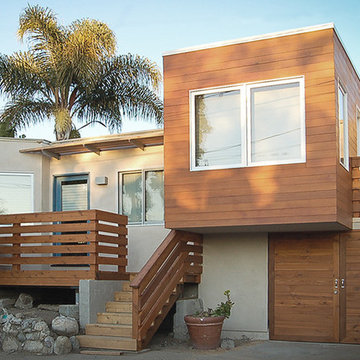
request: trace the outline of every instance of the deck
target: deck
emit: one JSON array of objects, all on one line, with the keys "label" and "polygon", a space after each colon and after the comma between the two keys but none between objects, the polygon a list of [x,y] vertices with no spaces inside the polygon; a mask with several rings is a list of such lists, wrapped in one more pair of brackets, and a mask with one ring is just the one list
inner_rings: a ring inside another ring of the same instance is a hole
[{"label": "deck", "polygon": [[97,210],[88,210],[86,211],[49,212],[21,214],[0,215],[0,285],[41,286],[57,286],[78,287],[80,279],[115,280],[129,280],[126,272],[127,258],[127,217],[113,213]]}]

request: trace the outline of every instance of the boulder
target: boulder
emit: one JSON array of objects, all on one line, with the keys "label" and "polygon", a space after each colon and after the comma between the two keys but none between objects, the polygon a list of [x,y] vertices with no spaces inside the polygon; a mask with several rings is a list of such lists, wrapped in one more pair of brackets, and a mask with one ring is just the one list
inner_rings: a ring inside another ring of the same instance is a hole
[{"label": "boulder", "polygon": [[79,332],[79,326],[77,321],[73,318],[62,316],[57,316],[52,322],[52,329],[55,333],[59,335],[70,336],[77,335]]},{"label": "boulder", "polygon": [[76,336],[71,336],[70,339],[70,341],[72,345],[72,350],[76,352],[79,352],[80,350],[80,345],[79,341]]},{"label": "boulder", "polygon": [[3,341],[2,346],[3,351],[7,353],[12,353],[17,351],[21,349],[21,346],[19,341],[13,336],[9,335],[10,336],[6,336]]},{"label": "boulder", "polygon": [[31,309],[33,306],[33,299],[31,295],[23,293],[21,293],[16,301],[14,306],[17,308],[22,309]]},{"label": "boulder", "polygon": [[15,304],[15,301],[17,300],[10,298],[3,298],[1,299],[0,300],[0,308],[6,308],[10,307]]},{"label": "boulder", "polygon": [[44,347],[43,348],[43,354],[48,355],[52,354],[54,350],[54,345],[55,341],[53,337],[49,336],[48,336],[44,339],[43,343]]},{"label": "boulder", "polygon": [[50,335],[50,330],[46,322],[41,320],[35,324],[33,328],[35,332],[36,331],[39,332],[39,338],[42,340],[48,336]]},{"label": "boulder", "polygon": [[72,349],[72,346],[71,342],[69,338],[65,336],[60,336],[55,340],[54,345],[54,353],[58,355],[61,355],[70,353]]},{"label": "boulder", "polygon": [[59,305],[59,311],[60,315],[73,318],[77,320],[79,320],[79,305],[73,304],[71,305]]},{"label": "boulder", "polygon": [[38,354],[42,354],[43,348],[44,347],[41,341],[37,340],[26,340],[23,347],[23,351]]}]

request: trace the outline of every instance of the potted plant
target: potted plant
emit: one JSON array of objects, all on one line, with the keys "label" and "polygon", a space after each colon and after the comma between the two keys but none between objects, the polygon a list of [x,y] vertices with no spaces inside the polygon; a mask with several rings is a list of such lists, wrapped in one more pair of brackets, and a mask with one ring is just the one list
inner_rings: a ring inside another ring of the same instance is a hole
[{"label": "potted plant", "polygon": [[209,308],[205,311],[199,312],[193,315],[188,315],[184,317],[185,322],[187,326],[191,342],[195,348],[204,350],[215,349],[220,346],[221,333],[223,324],[225,318],[229,318],[232,306],[234,305],[230,298],[230,290],[227,290],[223,293],[226,297],[226,301],[219,304],[217,306],[214,310]]}]

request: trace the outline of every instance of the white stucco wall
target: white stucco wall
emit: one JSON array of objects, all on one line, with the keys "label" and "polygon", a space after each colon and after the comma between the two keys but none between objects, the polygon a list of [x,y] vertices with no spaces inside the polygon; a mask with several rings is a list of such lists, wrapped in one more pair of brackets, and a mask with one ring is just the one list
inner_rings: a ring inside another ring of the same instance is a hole
[{"label": "white stucco wall", "polygon": [[34,187],[33,202],[33,208],[34,212],[49,210],[48,206],[49,202],[48,193],[49,195],[49,159],[37,154],[24,154],[19,152],[20,149],[24,149],[41,146],[42,140],[32,139],[21,139],[0,137],[0,172],[26,173],[33,174],[33,183]]},{"label": "white stucco wall", "polygon": [[239,339],[244,335],[254,339],[268,339],[268,333],[268,261],[268,237],[266,233],[238,233],[234,234],[210,234],[204,235],[204,253],[202,281],[199,287],[199,297],[203,299],[205,307],[213,308],[224,299],[223,292],[228,289],[231,291],[231,298],[235,303],[230,318],[225,320],[222,337],[227,337]]},{"label": "white stucco wall", "polygon": [[[90,201],[90,208],[118,213],[118,199],[119,195],[118,182],[118,172],[148,169],[163,169],[163,146],[154,146],[152,147],[146,147],[143,151],[137,148],[106,151],[101,152],[100,156],[94,153],[78,154],[74,155],[62,156],[60,160],[52,159],[50,163],[50,177],[52,185],[55,176],[59,176],[71,174],[85,173],[89,173]],[[128,228],[128,271],[133,272],[139,271],[157,247],[163,240],[169,231],[165,229],[163,225],[130,225]],[[108,185],[95,185],[95,177],[105,176],[108,177]],[[50,205],[52,209],[53,188],[51,184],[49,191]]]}]

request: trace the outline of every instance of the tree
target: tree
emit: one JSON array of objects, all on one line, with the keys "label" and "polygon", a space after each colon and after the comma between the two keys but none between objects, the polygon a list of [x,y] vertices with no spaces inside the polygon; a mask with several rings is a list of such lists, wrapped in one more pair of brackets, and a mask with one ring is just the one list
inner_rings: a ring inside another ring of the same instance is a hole
[{"label": "tree", "polygon": [[111,131],[119,131],[125,117],[155,120],[159,125],[162,121],[162,103],[156,93],[161,81],[161,74],[156,64],[144,57],[130,54],[124,55],[115,55],[115,36],[106,24],[92,19],[77,20],[65,27],[59,24],[55,15],[50,9],[37,6],[28,6],[20,16],[18,34],[19,38],[28,40],[29,50],[22,52],[17,52],[9,56],[0,54],[0,90],[8,99],[3,111],[0,115],[0,121],[8,123],[17,128],[39,123],[48,119],[54,119],[57,140],[68,139],[73,128],[73,119],[77,118],[80,122],[93,123],[101,120]]}]

